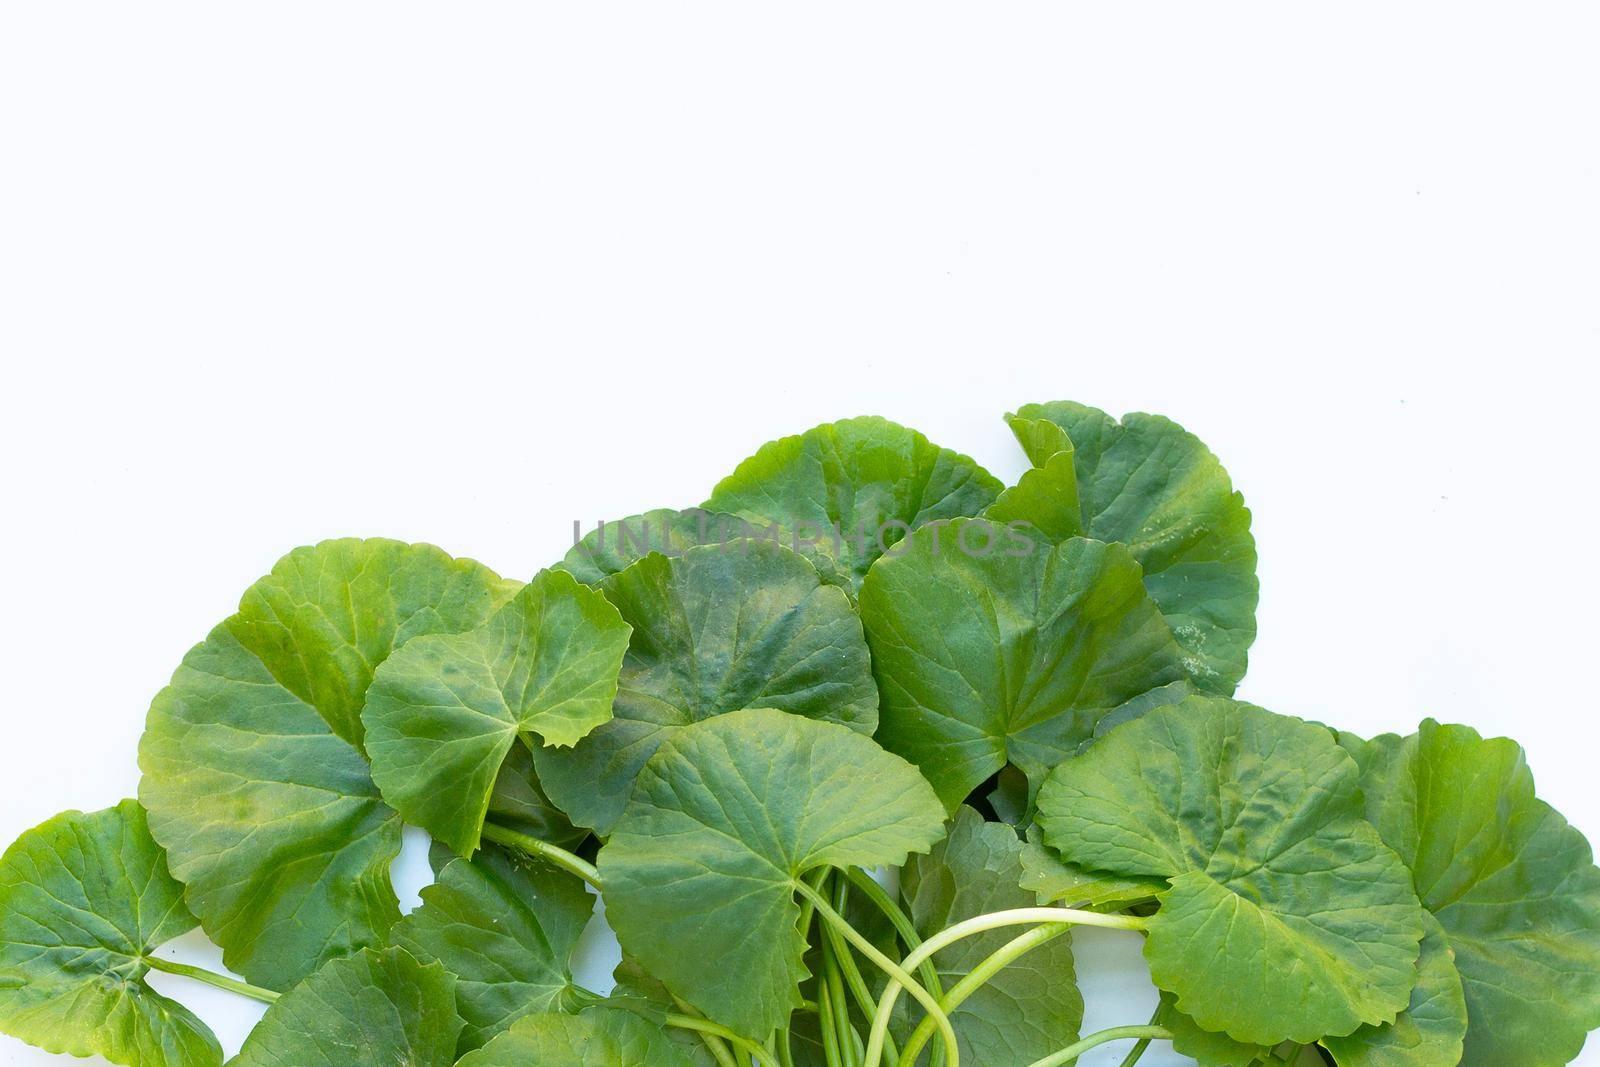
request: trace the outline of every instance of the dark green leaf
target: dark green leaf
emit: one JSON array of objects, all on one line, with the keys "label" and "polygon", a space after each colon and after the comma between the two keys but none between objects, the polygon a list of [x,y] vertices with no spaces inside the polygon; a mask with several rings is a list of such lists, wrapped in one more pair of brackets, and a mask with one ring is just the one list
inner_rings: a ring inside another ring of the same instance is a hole
[{"label": "dark green leaf", "polygon": [[422,890],[423,905],[401,920],[393,932],[394,942],[420,960],[441,962],[458,980],[456,990],[459,1013],[467,1023],[461,1037],[461,1052],[477,1048],[525,1014],[567,1009],[573,991],[570,959],[593,911],[594,899],[576,876],[523,861],[490,844],[469,860],[458,859],[446,865],[435,884]]},{"label": "dark green leaf", "polygon": [[1194,697],[1123,725],[1053,772],[1038,798],[1044,841],[1071,862],[1112,873],[1170,879],[1149,927],[1146,952],[1157,986],[1176,994],[1176,1006],[1203,1028],[1248,1044],[1306,1043],[1394,1019],[1409,1001],[1423,928],[1421,911],[1403,863],[1363,818],[1357,768],[1326,730],[1224,698]]},{"label": "dark green leaf", "polygon": [[1588,841],[1550,806],[1536,798],[1533,779],[1520,746],[1506,739],[1485,739],[1467,726],[1441,725],[1429,719],[1409,738],[1387,735],[1366,743],[1347,735],[1341,738],[1360,764],[1369,818],[1414,872],[1417,894],[1441,924],[1462,981],[1469,1022],[1462,1062],[1467,1067],[1554,1067],[1576,1058],[1588,1031],[1600,1025],[1600,878]]},{"label": "dark green leaf", "polygon": [[926,523],[979,514],[1001,492],[1002,484],[969,457],[934,445],[919,432],[878,417],[862,417],[821,425],[802,434],[769,442],[717,485],[706,507],[779,528],[786,544],[803,543],[829,559],[850,584],[857,587],[873,562],[911,531]]},{"label": "dark green leaf", "polygon": [[562,571],[544,571],[479,628],[464,633],[419,637],[395,653],[376,672],[363,715],[373,776],[385,798],[410,824],[422,827],[464,856],[475,851],[500,771],[519,738],[538,737],[545,745],[570,746],[611,717],[618,675],[631,630],[604,596]]},{"label": "dark green leaf", "polygon": [[970,523],[997,529],[983,520],[960,520],[939,528],[925,528],[912,536],[908,553],[879,561],[861,589],[860,605],[883,700],[879,738],[886,747],[920,766],[951,811],[979,784],[1010,762],[1022,770],[1036,788],[1046,773],[1095,735],[1096,723],[1153,690],[1185,684],[1181,650],[1141,582],[1140,570],[1124,547],[1075,538],[1053,547],[1023,538],[1026,554],[1013,555],[1008,543],[984,555],[973,555],[962,538]]},{"label": "dark green leaf", "polygon": [[675,993],[707,1015],[752,1038],[762,1039],[799,1005],[798,985],[806,976],[794,894],[801,875],[817,867],[899,865],[910,852],[925,851],[943,836],[943,813],[931,789],[912,767],[849,729],[767,708],[723,714],[680,731],[655,754],[641,775],[634,795],[599,859],[609,919],[624,949]]},{"label": "dark green leaf", "polygon": [[812,566],[789,550],[765,543],[693,548],[677,559],[652,554],[601,583],[604,593],[633,628],[611,720],[569,750],[542,748],[534,754],[540,780],[551,798],[578,823],[607,833],[620,814],[641,768],[660,744],[688,724],[750,706],[774,707],[799,715],[838,722],[870,735],[877,723],[877,694],[861,624],[843,590],[824,584]]},{"label": "dark green leaf", "polygon": [[208,1028],[184,1007],[154,992],[144,981],[154,949],[194,928],[196,921],[183,903],[181,885],[171,878],[162,852],[149,834],[143,810],[132,800],[96,813],[67,812],[22,835],[0,858],[0,1031],[54,1053],[93,1057],[133,1067],[220,1067],[223,1054]]},{"label": "dark green leaf", "polygon": [[331,962],[282,997],[269,1010],[229,1067],[451,1067],[463,1023],[455,1008],[455,978],[438,963],[423,965],[401,949],[368,950]]},{"label": "dark green leaf", "polygon": [[1143,569],[1145,582],[1184,650],[1192,679],[1202,689],[1229,695],[1244,675],[1248,651],[1256,633],[1255,614],[1259,587],[1255,572],[1257,556],[1248,511],[1219,461],[1198,438],[1164,417],[1131,413],[1120,422],[1100,410],[1069,402],[1026,405],[1007,419],[1035,466],[1049,471],[1063,441],[1049,426],[1064,430],[1073,450],[1082,526],[1090,538],[1127,544]]},{"label": "dark green leaf", "polygon": [[167,848],[173,874],[187,886],[187,899],[232,969],[258,984],[283,990],[316,969],[322,962],[383,941],[400,914],[388,871],[400,847],[400,819],[382,800],[359,748],[359,711],[375,668],[413,636],[475,629],[515,591],[480,564],[450,558],[434,547],[381,540],[346,540],[295,550],[244,595],[240,610],[187,655],[168,686],[153,701],[140,751],[141,794],[155,839]]}]

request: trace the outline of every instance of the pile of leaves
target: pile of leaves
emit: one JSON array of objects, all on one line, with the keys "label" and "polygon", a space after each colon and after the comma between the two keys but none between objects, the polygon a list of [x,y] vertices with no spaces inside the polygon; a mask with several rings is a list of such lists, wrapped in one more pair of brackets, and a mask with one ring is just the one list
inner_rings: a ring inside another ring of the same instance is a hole
[{"label": "pile of leaves", "polygon": [[[0,859],[0,1030],[47,1049],[125,1064],[215,1067],[221,1048],[199,1018],[145,983],[151,969],[185,975],[271,1004],[233,1062],[241,1067],[510,1067],[514,1065],[1055,1067],[1109,1040],[1132,1040],[1129,1065],[1156,1039],[1207,1065],[1335,1064],[1339,1067],[1542,1067],[1570,1062],[1600,1019],[1600,876],[1585,838],[1538,798],[1518,745],[1429,720],[1411,735],[1366,739],[1233,700],[1255,632],[1256,554],[1247,507],[1212,452],[1171,420],[1057,403],[1028,406],[1007,418],[1032,467],[1009,489],[970,459],[882,418],[849,419],[762,446],[694,509],[650,512],[596,528],[562,561],[523,584],[427,545],[343,539],[291,551],[186,658],[148,711],[138,800],[90,814],[68,812],[25,834]],[[1154,1018],[1084,1036],[1070,932],[1079,925],[1137,931],[1162,1002]],[[624,953],[612,992],[576,983],[570,961],[599,895]],[[436,881],[404,916],[390,881],[405,824],[431,834]],[[156,950],[199,924],[243,981],[174,962]]]}]

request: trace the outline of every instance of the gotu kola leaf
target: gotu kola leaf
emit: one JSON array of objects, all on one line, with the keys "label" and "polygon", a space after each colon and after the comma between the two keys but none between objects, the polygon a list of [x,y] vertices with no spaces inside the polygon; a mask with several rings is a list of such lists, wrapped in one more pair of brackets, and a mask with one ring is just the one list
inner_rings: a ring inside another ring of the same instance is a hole
[{"label": "gotu kola leaf", "polygon": [[462,1059],[458,1067],[660,1067],[698,1067],[697,1062],[658,1025],[624,1008],[601,1005],[588,1008],[575,1015],[547,1013],[527,1016],[483,1048]]},{"label": "gotu kola leaf", "polygon": [[170,876],[163,854],[148,832],[144,811],[132,800],[96,813],[67,812],[22,835],[0,858],[0,1031],[51,1052],[103,1059],[132,1067],[219,1067],[222,1053],[207,1027],[184,1007],[154,992],[144,981],[154,949],[194,928],[196,921],[183,903],[181,885]]},{"label": "gotu kola leaf", "polygon": [[1158,987],[1176,994],[1176,1006],[1203,1028],[1248,1044],[1306,1043],[1392,1020],[1406,1006],[1416,978],[1423,917],[1404,864],[1363,817],[1357,767],[1324,729],[1223,698],[1197,696],[1122,725],[1053,772],[1039,795],[1039,823],[1046,843],[1074,863],[1116,874],[1169,878],[1149,925],[1145,953]]},{"label": "gotu kola leaf", "polygon": [[330,962],[273,1004],[229,1067],[449,1067],[456,1062],[457,1039],[463,1024],[455,1009],[455,979],[440,963],[422,964],[401,949],[367,950]]},{"label": "gotu kola leaf", "polygon": [[1035,791],[1046,773],[1094,736],[1101,719],[1188,694],[1180,649],[1141,582],[1140,569],[1125,547],[1076,538],[1054,547],[1027,537],[1013,546],[1006,531],[982,518],[917,531],[904,554],[879,560],[861,589],[860,608],[882,697],[879,739],[884,746],[920,766],[951,811],[980,783],[1010,763],[1020,768]]},{"label": "gotu kola leaf", "polygon": [[393,942],[423,962],[438,961],[455,976],[458,1011],[467,1024],[460,1039],[462,1053],[479,1047],[523,1015],[569,1008],[575,988],[570,963],[579,939],[593,912],[594,899],[574,875],[528,863],[490,844],[469,860],[455,859],[443,868],[436,883],[422,890],[422,905],[401,920],[393,932]]},{"label": "gotu kola leaf", "polygon": [[618,573],[653,551],[672,558],[694,547],[723,544],[754,534],[746,519],[700,508],[683,509],[656,509],[621,519],[601,522],[578,541],[557,566],[587,585],[596,586],[609,576]]},{"label": "gotu kola leaf", "polygon": [[747,707],[763,706],[844,724],[869,735],[877,725],[878,699],[861,624],[843,590],[823,583],[814,567],[791,551],[767,542],[694,547],[675,559],[653,553],[603,582],[600,588],[634,629],[621,672],[613,718],[569,750],[542,747],[534,754],[539,778],[551,798],[578,823],[607,834],[624,807],[640,769],[662,742],[687,724]]},{"label": "gotu kola leaf", "polygon": [[874,561],[913,530],[927,523],[975,515],[993,502],[1002,489],[1001,483],[967,456],[936,446],[919,432],[878,417],[862,417],[821,425],[802,434],[768,442],[717,485],[705,507],[776,527],[787,543],[804,543],[808,551],[823,554],[849,585],[858,586]]},{"label": "gotu kola leaf", "polygon": [[1393,1023],[1363,1027],[1347,1037],[1324,1038],[1322,1043],[1339,1067],[1430,1067],[1460,1064],[1468,1022],[1462,984],[1453,953],[1436,918],[1424,912],[1425,933],[1418,965],[1418,983],[1412,992],[1409,1005]]},{"label": "gotu kola leaf", "polygon": [[761,1041],[800,1004],[799,984],[807,975],[794,892],[804,874],[819,867],[898,865],[912,852],[926,851],[943,836],[943,809],[916,769],[852,730],[771,709],[751,709],[714,717],[680,731],[653,755],[599,859],[609,919],[624,949],[672,991],[711,1018]]},{"label": "gotu kola leaf", "polygon": [[1081,526],[1088,537],[1126,544],[1143,569],[1145,582],[1186,654],[1186,666],[1199,689],[1231,694],[1245,672],[1248,651],[1256,633],[1255,612],[1259,590],[1249,512],[1220,462],[1198,438],[1164,417],[1132,413],[1120,421],[1097,409],[1065,401],[1026,405],[1006,419],[1032,461],[1042,472],[1060,467],[1059,454],[1070,439]]},{"label": "gotu kola leaf", "polygon": [[1461,1063],[1469,1067],[1553,1067],[1576,1058],[1588,1031],[1600,1024],[1600,876],[1587,840],[1557,812],[1535,796],[1533,777],[1520,747],[1508,739],[1484,739],[1471,728],[1428,721],[1410,737],[1387,735],[1366,743],[1345,734],[1341,739],[1360,763],[1368,816],[1412,870],[1420,901],[1438,920],[1461,978],[1468,1021]]},{"label": "gotu kola leaf", "polygon": [[435,547],[382,540],[343,540],[295,550],[244,595],[240,609],[193,649],[152,705],[140,748],[141,794],[153,835],[167,850],[173,875],[186,884],[186,899],[232,968],[256,984],[284,990],[328,960],[380,942],[400,916],[389,869],[400,848],[401,819],[380,797],[361,749],[359,712],[375,669],[397,648],[416,636],[477,628],[516,591],[514,586],[473,561],[453,559]]},{"label": "gotu kola leaf", "polygon": [[462,855],[470,855],[479,845],[484,820],[503,766],[520,738],[568,748],[611,717],[618,675],[631,629],[605,597],[561,570],[540,573],[480,627],[464,633],[421,636],[394,653],[376,671],[362,715],[373,777],[387,802],[410,824],[421,827]]},{"label": "gotu kola leaf", "polygon": [[[950,1017],[956,1031],[964,1064],[1026,1064],[1045,1057],[1076,1041],[1084,1005],[1076,983],[1071,938],[1064,934],[1010,964],[972,994]],[[924,856],[912,856],[901,871],[901,892],[911,919],[924,939],[962,921],[993,912],[1034,906],[1033,896],[1018,886],[1023,876],[1020,840],[1008,825],[986,822],[974,809],[962,806],[951,824],[948,836]],[[1001,929],[959,941],[934,957],[947,990],[1019,932],[1014,929]],[[903,997],[899,1005],[911,1008]]]}]

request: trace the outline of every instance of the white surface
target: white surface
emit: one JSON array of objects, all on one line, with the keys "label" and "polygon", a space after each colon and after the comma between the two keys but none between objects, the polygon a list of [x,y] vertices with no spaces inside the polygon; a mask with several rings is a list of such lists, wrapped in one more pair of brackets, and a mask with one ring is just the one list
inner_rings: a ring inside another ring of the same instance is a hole
[{"label": "white surface", "polygon": [[[913,425],[1011,478],[1022,466],[999,414],[1023,402],[1060,398],[1171,414],[1214,446],[1255,509],[1263,591],[1247,699],[1366,732],[1405,729],[1429,714],[1516,736],[1528,747],[1542,793],[1592,836],[1600,833],[1596,788],[1594,362],[1600,348],[1596,8],[1585,4],[1097,5],[284,4],[12,4],[0,8],[0,332],[4,482],[0,843],[65,807],[98,808],[132,793],[143,710],[182,656],[285,549],[333,535],[376,534],[433,542],[524,577],[562,553],[573,522],[695,501],[761,441],[843,415],[876,412]],[[1144,1021],[1137,958],[1089,937],[1091,1025]],[[179,983],[173,987],[235,1048],[254,1014],[238,1001]],[[0,1038],[0,1065],[57,1062]]]}]

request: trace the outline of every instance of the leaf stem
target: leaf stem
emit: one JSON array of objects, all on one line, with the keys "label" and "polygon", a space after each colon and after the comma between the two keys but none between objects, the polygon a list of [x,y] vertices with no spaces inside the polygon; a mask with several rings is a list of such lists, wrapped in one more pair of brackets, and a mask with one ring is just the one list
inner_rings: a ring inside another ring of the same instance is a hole
[{"label": "leaf stem", "polygon": [[[903,989],[909,992],[935,1019],[945,1043],[949,1067],[959,1067],[959,1049],[953,1027],[935,999],[898,964],[886,956],[861,935],[815,890],[803,881],[796,884],[796,891],[812,901],[818,914],[837,929],[860,952],[883,971],[891,979],[885,999],[893,992],[896,996]],[[865,1061],[868,1067],[874,1067],[881,1062],[885,1033],[876,1033],[876,1052],[869,1043]],[[878,1010],[883,1014],[883,1001]],[[891,999],[889,1005],[891,1012],[893,1003]],[[886,1032],[887,1019],[883,1025]]]},{"label": "leaf stem", "polygon": [[[715,1034],[702,1030],[697,1035],[719,1067],[740,1067],[723,1041]],[[702,1015],[691,1005],[675,995],[669,994],[683,1016],[702,1019]]]},{"label": "leaf stem", "polygon": [[481,832],[484,838],[546,860],[558,867],[578,876],[598,892],[604,892],[598,869],[580,857],[564,849],[539,839],[493,823],[485,823]]},{"label": "leaf stem", "polygon": [[[904,967],[915,968],[943,948],[970,936],[1005,927],[1038,923],[1087,925],[1118,929],[1143,930],[1148,926],[1147,920],[1136,916],[1091,912],[1072,909],[1036,907],[1008,910],[975,917],[954,925],[928,939],[905,958]],[[891,981],[880,999],[867,1046],[865,1067],[879,1067],[890,1020],[901,991],[899,976],[891,975]]]},{"label": "leaf stem", "polygon": [[[1068,933],[1071,928],[1070,924],[1059,923],[1041,925],[1015,938],[983,960],[958,982],[940,1002],[943,1009],[949,1014],[1000,971],[1021,956]],[[916,1057],[933,1033],[931,1019],[925,1018],[912,1033],[902,1052],[902,1060],[908,1066],[916,1063]]]},{"label": "leaf stem", "polygon": [[1030,1067],[1056,1067],[1073,1062],[1085,1052],[1107,1042],[1126,1038],[1151,1039],[1169,1039],[1173,1036],[1170,1031],[1155,1025],[1135,1025],[1112,1028],[1095,1033],[1054,1054],[1034,1062]]},{"label": "leaf stem", "polygon": [[[846,876],[889,920],[906,946],[907,952],[912,952],[922,944],[922,940],[912,921],[881,885],[864,871],[853,867],[845,871]],[[943,998],[944,991],[937,969],[930,961],[925,961],[918,971],[925,988],[937,998]]]},{"label": "leaf stem", "polygon": [[685,1015],[668,1013],[664,1019],[667,1025],[696,1032],[705,1035],[710,1035],[720,1038],[751,1057],[763,1067],[779,1067],[778,1063],[768,1051],[759,1044],[741,1036],[732,1030],[708,1020]]},{"label": "leaf stem", "polygon": [[154,957],[145,957],[144,961],[147,966],[156,971],[185,977],[271,1005],[281,997],[279,993],[218,974],[202,968]]}]

